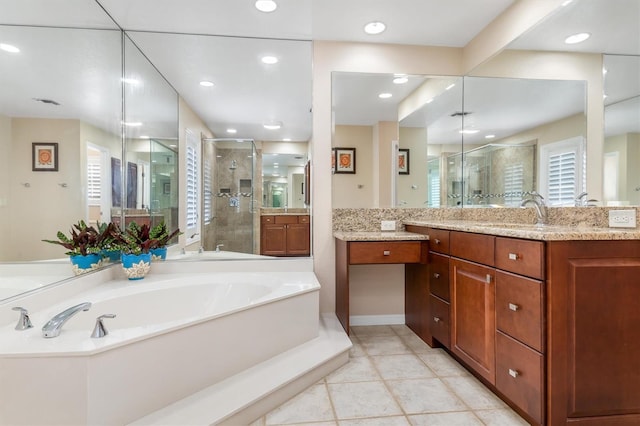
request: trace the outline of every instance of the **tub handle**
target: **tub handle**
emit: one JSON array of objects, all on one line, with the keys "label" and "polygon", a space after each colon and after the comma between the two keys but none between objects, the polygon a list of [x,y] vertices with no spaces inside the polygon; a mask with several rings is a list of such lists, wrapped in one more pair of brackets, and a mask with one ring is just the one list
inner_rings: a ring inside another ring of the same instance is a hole
[{"label": "tub handle", "polygon": [[108,331],[105,327],[103,323],[103,319],[106,318],[114,318],[117,316],[114,314],[105,314],[96,318],[96,323],[93,331],[91,335],[91,338],[101,338],[107,335]]},{"label": "tub handle", "polygon": [[15,327],[15,330],[20,330],[18,331],[26,330],[33,327],[29,317],[28,312],[25,308],[19,307],[13,307],[12,310],[21,312],[20,313],[20,317]]}]

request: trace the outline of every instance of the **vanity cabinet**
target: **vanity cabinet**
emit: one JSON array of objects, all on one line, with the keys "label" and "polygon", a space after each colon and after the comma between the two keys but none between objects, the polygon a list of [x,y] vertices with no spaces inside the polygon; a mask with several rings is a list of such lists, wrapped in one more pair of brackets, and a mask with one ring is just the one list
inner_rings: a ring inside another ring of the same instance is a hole
[{"label": "vanity cabinet", "polygon": [[261,217],[261,254],[271,256],[306,256],[310,255],[310,215],[265,215]]},{"label": "vanity cabinet", "polygon": [[[406,274],[406,289],[423,288],[426,295],[406,305],[407,318],[420,314],[431,320],[421,336],[431,346],[443,345],[472,372],[533,424],[546,425],[582,424],[592,426],[640,425],[640,309],[640,240],[560,240],[542,241],[407,225],[407,230],[429,234],[429,262],[423,274]],[[443,277],[442,267],[449,262],[448,287],[438,280]]]}]

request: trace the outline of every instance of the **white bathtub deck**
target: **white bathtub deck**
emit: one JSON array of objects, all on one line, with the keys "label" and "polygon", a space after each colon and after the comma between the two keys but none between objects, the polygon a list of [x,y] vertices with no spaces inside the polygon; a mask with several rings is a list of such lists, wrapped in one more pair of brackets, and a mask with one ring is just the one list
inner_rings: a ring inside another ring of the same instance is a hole
[{"label": "white bathtub deck", "polygon": [[317,338],[285,352],[227,379],[135,421],[129,425],[174,425],[178,424],[201,425],[233,425],[248,424],[271,410],[341,366],[347,363],[351,346],[351,342],[334,314],[323,314],[320,319],[320,330]]}]

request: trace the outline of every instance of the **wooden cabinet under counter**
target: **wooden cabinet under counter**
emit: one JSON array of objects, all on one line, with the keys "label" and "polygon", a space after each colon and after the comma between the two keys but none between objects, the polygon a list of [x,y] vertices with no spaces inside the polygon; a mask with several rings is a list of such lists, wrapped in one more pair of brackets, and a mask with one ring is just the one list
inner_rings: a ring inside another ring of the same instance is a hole
[{"label": "wooden cabinet under counter", "polygon": [[310,219],[309,215],[262,215],[261,220],[261,254],[271,256],[306,256],[310,255]]}]

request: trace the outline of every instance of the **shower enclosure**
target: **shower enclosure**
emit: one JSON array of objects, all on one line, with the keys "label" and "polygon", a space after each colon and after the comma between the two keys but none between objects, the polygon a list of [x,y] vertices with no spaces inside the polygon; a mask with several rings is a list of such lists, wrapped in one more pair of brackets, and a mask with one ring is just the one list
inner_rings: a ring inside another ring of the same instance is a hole
[{"label": "shower enclosure", "polygon": [[218,246],[221,250],[243,253],[259,253],[254,229],[258,229],[259,207],[255,201],[261,199],[254,192],[254,188],[261,188],[255,185],[257,154],[253,139],[211,139],[203,138],[202,143],[202,202],[201,206],[202,236],[201,242],[204,250],[215,250]]}]

